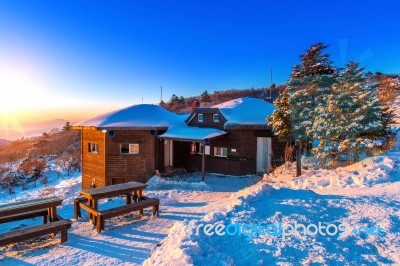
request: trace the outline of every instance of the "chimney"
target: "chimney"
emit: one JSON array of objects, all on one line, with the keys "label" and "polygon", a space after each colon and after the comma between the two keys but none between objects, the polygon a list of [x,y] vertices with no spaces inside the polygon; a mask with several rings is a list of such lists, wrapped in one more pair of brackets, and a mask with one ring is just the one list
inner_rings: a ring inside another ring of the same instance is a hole
[{"label": "chimney", "polygon": [[197,100],[193,100],[192,104],[191,105],[191,110],[192,112],[195,108],[200,107],[200,102]]}]

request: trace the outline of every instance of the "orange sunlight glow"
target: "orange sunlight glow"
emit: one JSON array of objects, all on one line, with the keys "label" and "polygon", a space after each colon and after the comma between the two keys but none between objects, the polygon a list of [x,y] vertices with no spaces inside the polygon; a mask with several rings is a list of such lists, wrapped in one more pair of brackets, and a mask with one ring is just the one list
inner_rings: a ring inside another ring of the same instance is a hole
[{"label": "orange sunlight glow", "polygon": [[0,129],[3,136],[11,135],[16,132],[24,133],[23,127],[21,125],[21,121],[28,119],[33,115],[29,111],[34,107],[47,101],[40,96],[43,95],[43,90],[40,85],[40,81],[39,76],[32,70],[35,69],[27,64],[23,64],[17,60],[5,60],[0,63]]}]

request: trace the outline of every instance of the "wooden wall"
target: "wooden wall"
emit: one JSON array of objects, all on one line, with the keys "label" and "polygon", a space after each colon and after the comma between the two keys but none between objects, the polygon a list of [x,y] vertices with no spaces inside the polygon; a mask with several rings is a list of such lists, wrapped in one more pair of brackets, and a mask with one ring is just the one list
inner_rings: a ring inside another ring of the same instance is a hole
[{"label": "wooden wall", "polygon": [[[81,134],[82,142],[81,140],[82,163],[82,188],[86,189],[90,188],[93,178],[95,178],[95,182],[96,186],[105,186],[105,155],[106,151],[105,146],[105,134],[98,130],[82,130]],[[98,153],[93,153],[89,152],[89,143],[94,143],[98,145]]]},{"label": "wooden wall", "polygon": [[[155,169],[163,169],[163,161],[164,154],[163,150],[164,142],[150,135],[150,130],[121,130],[115,131],[115,137],[110,137],[98,130],[94,130],[84,129],[82,133],[82,186],[84,190],[90,187],[94,177],[96,187],[132,181],[146,182],[149,178],[153,176]],[[228,158],[208,156],[206,156],[206,172],[220,173],[234,175],[243,175],[256,172],[256,163],[257,137],[271,137],[272,133],[268,130],[237,129],[235,130],[230,130],[228,135],[221,136],[210,140],[211,148],[211,155],[214,152],[213,147],[224,147],[228,148]],[[191,142],[178,141],[174,141],[174,150],[173,155],[174,167],[183,167],[189,170],[201,171],[201,155],[189,155]],[[279,161],[283,156],[285,143],[278,141],[276,137],[272,137],[273,160],[275,159],[275,166],[280,165]],[[120,145],[121,143],[130,144],[139,144],[139,154],[120,154]],[[89,142],[98,144],[98,153],[90,153],[88,149]],[[231,150],[236,148],[236,153]]]},{"label": "wooden wall", "polygon": [[[278,157],[280,158],[283,154],[285,143],[278,142],[276,137],[273,137],[271,131],[267,130],[241,129],[229,130],[229,134],[216,138],[210,139],[211,151],[211,156],[206,156],[206,172],[227,174],[234,175],[244,175],[254,173],[256,172],[257,146],[257,137],[272,137],[272,145],[273,159]],[[192,171],[201,171],[201,155],[190,155],[190,142],[178,141],[174,141],[174,167],[182,167]],[[224,147],[228,148],[228,157],[213,157],[214,147]],[[279,162],[274,161],[274,166],[278,166]],[[231,150],[236,148],[236,153]]]},{"label": "wooden wall", "polygon": [[[217,108],[196,108],[192,114],[190,116],[191,120],[188,124],[189,126],[200,127],[204,127],[217,128],[223,130],[226,120],[224,117]],[[213,115],[218,113],[219,117],[219,122],[214,122],[213,119]],[[198,122],[198,118],[197,114],[203,114],[203,122]]]},{"label": "wooden wall", "polygon": [[[115,132],[115,137],[106,137],[106,147],[107,151],[106,162],[106,185],[121,183],[132,181],[146,182],[149,178],[153,176],[156,165],[156,154],[157,150],[156,143],[156,137],[150,135],[150,130],[119,130]],[[139,144],[139,154],[120,154],[120,143],[131,144]]]}]

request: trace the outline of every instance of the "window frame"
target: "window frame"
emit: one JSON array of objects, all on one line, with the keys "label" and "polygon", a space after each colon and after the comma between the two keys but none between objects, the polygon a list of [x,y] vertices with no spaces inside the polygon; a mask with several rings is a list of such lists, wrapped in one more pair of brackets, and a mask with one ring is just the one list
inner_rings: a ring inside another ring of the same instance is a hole
[{"label": "window frame", "polygon": [[97,143],[95,143],[89,142],[88,145],[88,152],[91,153],[98,154],[99,152],[99,148]]},{"label": "window frame", "polygon": [[[228,156],[228,148],[224,147],[214,147],[214,156],[217,157],[227,158]],[[217,152],[220,151],[220,153]],[[223,154],[225,153],[226,155]]]},{"label": "window frame", "polygon": [[[204,114],[200,113],[202,114],[197,114],[197,120],[199,123],[203,123],[204,121]],[[201,116],[201,120],[200,118]]]},{"label": "window frame", "polygon": [[213,122],[215,123],[219,123],[220,122],[220,118],[219,114],[213,114]]},{"label": "window frame", "polygon": [[[136,155],[140,154],[140,144],[138,143],[120,143],[120,154],[125,155]],[[124,149],[125,150],[127,149],[127,152],[123,152],[123,146],[125,146]],[[137,149],[137,152],[130,152],[134,149]],[[133,146],[137,146],[137,148],[133,148]],[[127,147],[126,146],[127,144]]]}]

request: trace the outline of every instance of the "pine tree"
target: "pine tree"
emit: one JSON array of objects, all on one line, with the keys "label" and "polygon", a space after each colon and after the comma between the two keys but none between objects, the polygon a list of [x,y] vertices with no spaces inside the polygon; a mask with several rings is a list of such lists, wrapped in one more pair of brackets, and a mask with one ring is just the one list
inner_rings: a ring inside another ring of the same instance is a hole
[{"label": "pine tree", "polygon": [[202,103],[203,102],[211,102],[211,98],[207,90],[205,90],[201,95],[200,99]]},{"label": "pine tree", "polygon": [[317,115],[324,114],[327,107],[326,103],[336,76],[336,70],[329,58],[329,55],[323,52],[328,46],[321,43],[316,43],[309,48],[304,55],[300,56],[301,64],[293,67],[290,81],[287,84],[290,120],[292,129],[293,137],[296,139],[307,142],[314,139],[319,139],[322,131],[326,129],[326,125],[321,121],[316,120]]},{"label": "pine tree", "polygon": [[279,97],[273,102],[277,109],[273,113],[273,114],[267,118],[267,122],[272,128],[274,134],[278,135],[279,139],[284,140],[288,143],[290,143],[291,137],[291,128],[289,112],[289,107],[288,98],[289,96],[287,90],[279,93]]},{"label": "pine tree", "polygon": [[340,74],[337,83],[333,88],[332,98],[336,99],[337,105],[340,111],[338,116],[331,120],[336,124],[332,125],[336,137],[339,141],[338,146],[339,150],[353,153],[350,160],[355,161],[359,160],[357,154],[363,149],[370,149],[374,147],[368,144],[365,139],[377,139],[383,130],[382,107],[378,95],[377,85],[369,79],[367,79],[364,69],[360,67],[358,63],[354,62],[350,62]]},{"label": "pine tree", "polygon": [[63,133],[69,130],[70,130],[71,127],[70,122],[67,121],[63,127],[62,130]]}]

